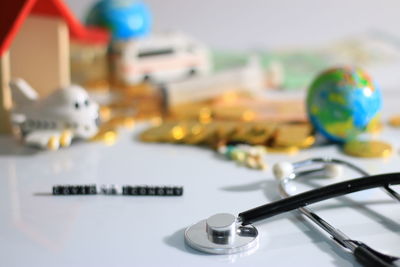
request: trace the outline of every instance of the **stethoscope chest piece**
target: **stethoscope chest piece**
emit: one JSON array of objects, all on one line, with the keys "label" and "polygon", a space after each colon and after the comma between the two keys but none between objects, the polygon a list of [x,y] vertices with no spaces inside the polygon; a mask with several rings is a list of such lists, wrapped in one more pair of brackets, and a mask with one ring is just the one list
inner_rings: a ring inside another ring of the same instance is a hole
[{"label": "stethoscope chest piece", "polygon": [[188,245],[194,249],[213,254],[228,254],[248,252],[258,247],[258,231],[254,226],[250,225],[243,226],[239,225],[235,216],[231,214],[221,213],[212,216],[205,220],[203,220],[189,227],[185,231],[185,240]]}]

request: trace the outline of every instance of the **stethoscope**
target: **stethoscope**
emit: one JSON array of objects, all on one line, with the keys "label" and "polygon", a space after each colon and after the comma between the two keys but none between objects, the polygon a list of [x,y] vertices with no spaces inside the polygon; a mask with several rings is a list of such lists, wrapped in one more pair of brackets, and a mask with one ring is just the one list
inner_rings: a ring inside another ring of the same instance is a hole
[{"label": "stethoscope", "polygon": [[[320,217],[306,206],[314,203],[355,192],[380,187],[394,199],[400,201],[400,195],[389,186],[400,184],[400,173],[393,173],[370,176],[366,171],[348,162],[339,159],[319,158],[314,158],[290,164],[286,162],[275,164],[272,171],[279,182],[279,192],[284,199],[264,205],[239,213],[238,217],[227,213],[219,213],[188,227],[185,231],[185,241],[191,248],[212,254],[223,254],[244,253],[252,251],[258,247],[258,230],[250,224],[291,210],[297,209],[305,216],[329,234],[336,244],[353,254],[359,262],[367,266],[400,266],[400,258],[381,253],[371,248],[362,242],[352,239]],[[319,173],[328,177],[336,177],[341,175],[343,165],[360,173],[363,177],[329,185],[294,195],[290,194],[288,188],[291,181],[299,177]],[[304,170],[299,170],[315,164],[322,164],[318,167]]]}]

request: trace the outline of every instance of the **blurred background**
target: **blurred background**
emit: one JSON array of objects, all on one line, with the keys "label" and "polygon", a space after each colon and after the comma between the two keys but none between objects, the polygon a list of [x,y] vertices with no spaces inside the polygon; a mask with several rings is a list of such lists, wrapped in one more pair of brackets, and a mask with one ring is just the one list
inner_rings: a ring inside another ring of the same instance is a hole
[{"label": "blurred background", "polygon": [[[172,29],[189,33],[213,48],[220,49],[251,49],[255,48],[272,49],[302,45],[319,45],[357,34],[373,31],[383,31],[388,34],[400,37],[400,18],[399,14],[400,2],[395,0],[376,1],[372,0],[357,0],[349,1],[343,0],[329,1],[307,0],[296,1],[286,0],[275,1],[255,0],[248,1],[242,0],[193,1],[179,0],[148,0],[143,2],[149,6],[153,15],[154,31],[160,31]],[[94,4],[95,0],[65,0],[79,18],[83,19],[88,9]]]}]

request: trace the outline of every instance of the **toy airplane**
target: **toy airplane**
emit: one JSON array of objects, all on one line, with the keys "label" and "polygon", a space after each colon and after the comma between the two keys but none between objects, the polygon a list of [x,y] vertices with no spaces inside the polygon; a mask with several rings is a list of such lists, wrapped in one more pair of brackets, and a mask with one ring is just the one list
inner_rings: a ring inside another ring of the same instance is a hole
[{"label": "toy airplane", "polygon": [[10,82],[14,104],[12,112],[12,122],[20,129],[22,137],[27,144],[41,148],[55,150],[60,147],[65,147],[69,146],[74,138],[88,139],[95,135],[98,131],[99,119],[99,108],[98,104],[89,99],[87,92],[81,87],[74,85],[54,91],[53,93],[43,100],[38,100],[38,96],[35,90],[25,81],[21,79],[16,79]]}]

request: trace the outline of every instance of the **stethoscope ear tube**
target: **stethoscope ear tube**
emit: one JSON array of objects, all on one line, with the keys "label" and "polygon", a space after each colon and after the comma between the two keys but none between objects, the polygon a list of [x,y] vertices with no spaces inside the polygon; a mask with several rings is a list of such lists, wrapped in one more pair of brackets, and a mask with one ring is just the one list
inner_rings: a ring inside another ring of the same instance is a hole
[{"label": "stethoscope ear tube", "polygon": [[387,174],[383,174],[359,178],[338,183],[301,193],[278,201],[257,207],[243,212],[238,215],[242,225],[246,225],[264,219],[314,203],[336,197],[360,191],[374,188],[400,184],[400,173],[391,173]]},{"label": "stethoscope ear tube", "polygon": [[376,251],[368,246],[362,243],[359,243],[353,252],[354,255],[359,262],[365,266],[382,267],[391,267],[398,266],[397,264],[398,258],[380,253],[380,252]]}]

